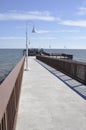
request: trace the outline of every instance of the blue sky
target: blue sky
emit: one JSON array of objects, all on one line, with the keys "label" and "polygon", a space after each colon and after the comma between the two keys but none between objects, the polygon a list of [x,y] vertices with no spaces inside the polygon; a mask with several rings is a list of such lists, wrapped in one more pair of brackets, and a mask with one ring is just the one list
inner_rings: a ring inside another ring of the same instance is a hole
[{"label": "blue sky", "polygon": [[[30,44],[29,47],[40,48],[58,48],[65,49],[63,48],[72,49],[86,49],[86,0],[0,0],[0,48],[25,48],[26,36],[26,21],[28,21],[28,43],[30,40]],[[33,27],[33,25],[34,25],[36,29],[36,33],[32,35],[31,31]]]}]

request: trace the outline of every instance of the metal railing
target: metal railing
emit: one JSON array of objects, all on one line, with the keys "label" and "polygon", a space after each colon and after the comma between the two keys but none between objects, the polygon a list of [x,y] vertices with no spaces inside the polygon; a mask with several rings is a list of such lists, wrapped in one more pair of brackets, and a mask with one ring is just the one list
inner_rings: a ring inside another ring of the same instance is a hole
[{"label": "metal railing", "polygon": [[14,130],[15,128],[17,114],[19,101],[20,92],[21,88],[22,78],[24,65],[25,57],[23,57],[15,67],[6,78],[2,83],[0,86],[0,130]]},{"label": "metal railing", "polygon": [[79,81],[84,84],[86,84],[86,63],[76,61],[63,59],[57,59],[49,57],[41,56],[40,56],[35,57],[39,60],[40,60],[51,66],[60,71],[66,74]]}]

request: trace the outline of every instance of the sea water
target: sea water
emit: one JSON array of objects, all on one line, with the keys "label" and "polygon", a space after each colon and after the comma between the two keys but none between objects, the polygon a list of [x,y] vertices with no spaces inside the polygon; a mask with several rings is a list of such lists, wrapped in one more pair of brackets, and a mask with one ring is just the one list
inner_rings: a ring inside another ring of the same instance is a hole
[{"label": "sea water", "polygon": [[[0,49],[0,81],[1,83],[4,79],[10,72],[12,70],[22,57],[23,55],[23,50],[21,49]],[[51,53],[59,53],[59,54],[63,53],[68,54],[72,54],[73,56],[73,60],[81,61],[82,62],[86,62],[86,50],[83,50],[79,49],[81,50],[75,49],[44,49],[46,52]]]},{"label": "sea water", "polygon": [[23,50],[21,49],[0,49],[0,84],[3,80],[10,72],[12,70],[22,57],[23,55]]}]

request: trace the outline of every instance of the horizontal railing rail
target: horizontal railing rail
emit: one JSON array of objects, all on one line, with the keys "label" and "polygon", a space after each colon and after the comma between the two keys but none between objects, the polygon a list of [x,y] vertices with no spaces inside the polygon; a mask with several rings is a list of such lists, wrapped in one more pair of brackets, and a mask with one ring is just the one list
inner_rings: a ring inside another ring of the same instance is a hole
[{"label": "horizontal railing rail", "polygon": [[59,59],[43,56],[36,56],[37,59],[42,61],[49,65],[62,72],[68,75],[77,80],[86,85],[86,63],[77,61],[63,59]]},{"label": "horizontal railing rail", "polygon": [[21,87],[22,79],[24,65],[25,57],[23,57],[15,67],[6,78],[2,83],[0,86],[0,130],[14,130],[15,127],[16,117],[18,109],[19,99]]}]

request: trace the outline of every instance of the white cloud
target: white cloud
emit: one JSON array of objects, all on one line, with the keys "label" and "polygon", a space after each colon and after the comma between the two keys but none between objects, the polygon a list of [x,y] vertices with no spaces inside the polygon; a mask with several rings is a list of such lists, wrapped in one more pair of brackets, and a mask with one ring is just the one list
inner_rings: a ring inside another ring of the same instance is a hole
[{"label": "white cloud", "polygon": [[50,12],[48,11],[42,11],[44,12],[38,11],[31,11],[28,13],[32,15],[35,14],[33,15],[45,16],[50,16]]},{"label": "white cloud", "polygon": [[79,32],[79,30],[73,30],[69,29],[71,30],[58,30],[53,32],[58,33],[62,32],[60,33],[67,33],[65,32],[70,33],[75,32]]},{"label": "white cloud", "polygon": [[82,16],[86,15],[86,7],[81,7],[77,10],[79,10],[77,14],[79,15],[83,15]]},{"label": "white cloud", "polygon": [[40,40],[54,40],[58,38],[55,37],[36,37],[31,39]]},{"label": "white cloud", "polygon": [[44,33],[50,33],[52,31],[46,30],[36,30],[36,32],[41,34]]},{"label": "white cloud", "polygon": [[25,37],[17,37],[12,36],[8,37],[0,37],[0,40],[25,40]]},{"label": "white cloud", "polygon": [[[0,40],[25,40],[27,38],[25,37],[20,37],[10,36],[8,37],[0,37]],[[53,39],[53,40],[58,38],[55,37],[34,37],[30,39],[41,40],[49,40]]]},{"label": "white cloud", "polygon": [[53,31],[49,30],[36,30],[36,32],[41,34],[44,33],[67,33],[65,32],[70,33],[75,32],[79,32],[79,30],[73,30],[69,29],[71,30],[51,30]]},{"label": "white cloud", "polygon": [[70,40],[86,40],[86,36],[74,36],[76,37],[73,36],[71,37],[63,37]]},{"label": "white cloud", "polygon": [[37,20],[50,21],[55,21],[56,18],[53,16],[51,16],[49,11],[42,11],[44,12],[37,11],[23,12],[25,11],[20,12],[14,11],[8,11],[10,12],[0,13],[0,20]]},{"label": "white cloud", "polygon": [[78,20],[77,21],[71,20],[62,20],[58,23],[60,24],[68,26],[75,26],[82,27],[86,27],[86,20],[80,20],[82,21]]}]

